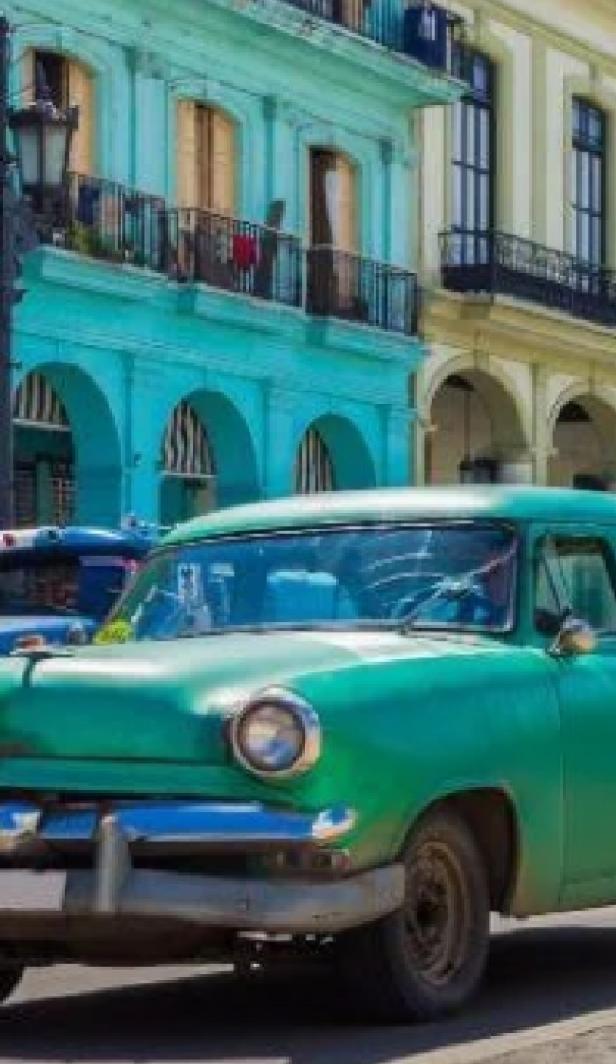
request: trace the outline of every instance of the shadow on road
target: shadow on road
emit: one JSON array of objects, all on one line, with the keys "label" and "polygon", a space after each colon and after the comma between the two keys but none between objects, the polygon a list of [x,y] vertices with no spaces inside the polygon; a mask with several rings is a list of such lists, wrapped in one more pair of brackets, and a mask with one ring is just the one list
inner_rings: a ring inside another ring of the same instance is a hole
[{"label": "shadow on road", "polygon": [[616,1005],[616,928],[569,928],[523,929],[495,938],[485,989],[473,1007],[459,1017],[438,1025],[399,1028],[364,1026],[349,1020],[326,979],[243,982],[230,975],[187,977],[180,980],[108,990],[62,998],[47,998],[5,1006],[0,1015],[1,1060],[110,1062],[215,1062],[263,1060],[296,1064],[328,1064],[335,1059],[344,1064],[379,1064],[392,1058],[505,1033],[511,1033]]}]

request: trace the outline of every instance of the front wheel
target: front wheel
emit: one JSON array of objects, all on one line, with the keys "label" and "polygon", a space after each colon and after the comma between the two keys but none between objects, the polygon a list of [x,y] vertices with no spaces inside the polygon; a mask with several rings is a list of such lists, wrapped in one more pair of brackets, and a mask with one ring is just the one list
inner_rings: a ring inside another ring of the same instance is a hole
[{"label": "front wheel", "polygon": [[23,968],[17,966],[3,967],[0,966],[0,1005],[8,999],[18,986],[22,978],[24,972]]},{"label": "front wheel", "polygon": [[363,1005],[383,1018],[394,1021],[433,1020],[456,1010],[466,1003],[475,991],[484,972],[489,942],[489,898],[485,865],[474,838],[464,821],[452,811],[436,810],[422,819],[409,837],[402,859],[406,869],[406,890],[404,907],[376,923],[343,935],[339,944],[344,974],[351,989],[357,993]]}]

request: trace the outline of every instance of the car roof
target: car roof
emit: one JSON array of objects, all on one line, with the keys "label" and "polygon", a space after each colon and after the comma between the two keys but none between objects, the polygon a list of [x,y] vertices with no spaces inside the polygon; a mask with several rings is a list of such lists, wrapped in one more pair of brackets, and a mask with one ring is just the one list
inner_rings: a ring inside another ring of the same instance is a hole
[{"label": "car roof", "polygon": [[93,554],[128,554],[132,556],[142,556],[151,548],[153,541],[149,535],[131,530],[113,530],[98,528],[73,526],[65,527],[48,526],[39,528],[0,531],[0,555],[15,552],[44,550],[45,552],[82,551]]},{"label": "car roof", "polygon": [[528,521],[551,522],[597,522],[603,524],[616,524],[616,498],[609,493],[584,490],[498,485],[460,487],[387,489],[324,493],[245,505],[217,511],[178,526],[163,540],[162,546],[191,541],[213,536],[336,525],[431,519],[488,519],[518,522]]}]

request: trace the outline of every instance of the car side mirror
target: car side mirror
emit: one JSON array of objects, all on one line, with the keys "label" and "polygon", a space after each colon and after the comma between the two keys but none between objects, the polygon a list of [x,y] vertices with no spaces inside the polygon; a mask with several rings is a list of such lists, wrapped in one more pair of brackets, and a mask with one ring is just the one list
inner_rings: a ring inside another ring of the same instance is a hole
[{"label": "car side mirror", "polygon": [[568,615],[563,621],[557,634],[549,650],[551,655],[557,657],[570,657],[592,653],[597,648],[597,637],[595,632],[588,622]]}]

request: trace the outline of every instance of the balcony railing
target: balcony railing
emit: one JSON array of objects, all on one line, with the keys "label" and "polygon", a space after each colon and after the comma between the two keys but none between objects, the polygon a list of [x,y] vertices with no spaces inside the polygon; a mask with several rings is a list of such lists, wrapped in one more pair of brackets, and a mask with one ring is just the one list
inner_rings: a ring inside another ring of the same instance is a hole
[{"label": "balcony railing", "polygon": [[307,299],[306,308],[309,313],[321,316],[330,316],[367,324],[386,330],[412,335],[417,332],[418,304],[417,276],[403,269],[326,246],[316,246],[307,250]]},{"label": "balcony railing", "polygon": [[570,255],[512,235],[493,231],[452,231],[441,234],[441,257],[443,286],[453,291],[508,295],[540,304],[602,325],[616,325],[616,271],[594,265]]},{"label": "balcony railing", "polygon": [[275,301],[293,306],[300,306],[302,297],[302,251],[300,241],[295,237],[270,228],[207,211],[192,209],[172,209],[167,212],[167,246],[168,272],[179,279],[203,282],[218,288]]},{"label": "balcony railing", "polygon": [[159,271],[165,268],[166,238],[165,227],[165,199],[128,189],[116,183],[88,176],[72,174],[69,180],[65,217],[58,219],[59,224],[52,227],[48,234],[49,239],[70,249],[93,257],[145,267]]},{"label": "balcony railing", "polygon": [[199,209],[167,208],[162,198],[134,191],[112,182],[84,175],[71,175],[64,208],[55,217],[42,221],[42,240],[92,258],[145,268],[182,283],[204,283],[215,288],[305,309],[308,314],[336,317],[407,335],[415,335],[418,321],[418,286],[416,276],[404,269],[324,246],[305,249],[297,237],[266,226]]},{"label": "balcony railing", "polygon": [[461,20],[443,7],[428,0],[412,0],[408,5],[401,0],[286,0],[292,5],[310,16],[339,26],[353,33],[371,40],[387,48],[409,56],[440,72],[453,73],[452,46]]}]

